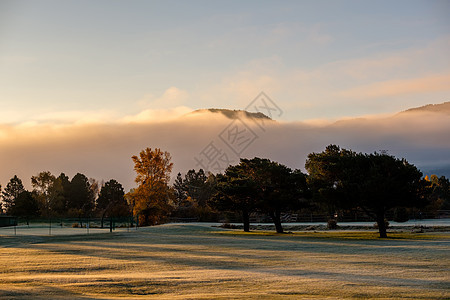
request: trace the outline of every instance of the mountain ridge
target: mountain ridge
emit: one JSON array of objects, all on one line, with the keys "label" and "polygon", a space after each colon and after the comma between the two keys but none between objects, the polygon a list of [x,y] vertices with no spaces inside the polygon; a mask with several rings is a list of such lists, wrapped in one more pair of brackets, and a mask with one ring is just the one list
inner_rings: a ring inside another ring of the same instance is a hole
[{"label": "mountain ridge", "polygon": [[215,108],[209,108],[207,109],[198,109],[190,113],[191,114],[202,113],[206,112],[215,113],[221,114],[230,119],[238,119],[240,118],[242,114],[246,117],[252,119],[261,119],[273,121],[271,118],[264,114],[260,112],[254,113],[256,112],[251,112],[244,110],[219,109]]},{"label": "mountain ridge", "polygon": [[401,114],[415,112],[433,112],[450,114],[450,101],[449,101],[437,104],[429,104],[418,107],[411,108],[403,111],[398,114]]}]

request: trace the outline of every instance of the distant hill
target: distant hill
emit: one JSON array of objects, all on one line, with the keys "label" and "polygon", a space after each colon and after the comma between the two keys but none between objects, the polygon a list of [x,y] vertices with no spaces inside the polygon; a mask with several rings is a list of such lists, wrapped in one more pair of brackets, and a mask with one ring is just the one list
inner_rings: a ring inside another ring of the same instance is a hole
[{"label": "distant hill", "polygon": [[[411,113],[437,113],[445,115],[450,115],[450,101],[438,104],[429,104],[422,106],[408,109],[394,114],[384,118],[389,119],[394,119],[398,117],[405,116]],[[359,124],[363,124],[371,121],[370,119],[362,117],[354,117],[356,118],[343,119],[332,123],[331,126],[353,126],[354,122],[358,122]]]},{"label": "distant hill", "polygon": [[271,118],[264,114],[260,112],[255,113],[253,112],[249,112],[244,110],[240,110],[220,109],[211,108],[209,109],[201,109],[193,111],[191,114],[208,112],[221,114],[225,116],[230,119],[237,119],[243,115],[248,118],[259,119],[272,120]]},{"label": "distant hill", "polygon": [[415,108],[408,109],[400,113],[420,112],[436,112],[441,113],[450,114],[450,101],[439,104],[430,104]]}]

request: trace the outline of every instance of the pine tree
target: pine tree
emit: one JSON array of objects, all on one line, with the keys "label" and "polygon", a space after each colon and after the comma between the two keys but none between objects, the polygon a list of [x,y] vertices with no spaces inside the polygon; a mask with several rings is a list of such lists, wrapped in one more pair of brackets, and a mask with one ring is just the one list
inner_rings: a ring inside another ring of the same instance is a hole
[{"label": "pine tree", "polygon": [[21,193],[25,191],[24,187],[21,180],[15,175],[9,182],[6,187],[2,192],[2,194],[3,204],[6,211],[6,215],[11,213],[17,199]]}]

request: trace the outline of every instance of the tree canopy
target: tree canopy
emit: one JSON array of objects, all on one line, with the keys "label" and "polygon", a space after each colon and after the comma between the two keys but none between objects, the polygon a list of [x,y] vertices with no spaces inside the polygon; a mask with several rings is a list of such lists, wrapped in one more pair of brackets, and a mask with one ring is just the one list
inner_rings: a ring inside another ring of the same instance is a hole
[{"label": "tree canopy", "polygon": [[149,147],[140,152],[139,156],[131,156],[134,163],[134,169],[137,175],[135,181],[138,185],[138,188],[134,190],[130,197],[135,201],[133,209],[135,215],[140,215],[140,225],[152,225],[161,223],[166,219],[171,209],[170,203],[173,199],[173,194],[168,184],[170,179],[170,174],[172,170],[171,156],[169,152],[164,152],[157,148],[153,150]]},{"label": "tree canopy", "polygon": [[10,180],[7,185],[2,192],[2,196],[3,204],[6,214],[11,214],[16,201],[21,193],[25,191],[23,184],[21,179],[16,176],[18,175],[14,175],[14,177],[10,179]]},{"label": "tree canopy", "polygon": [[404,159],[399,159],[389,155],[377,153],[369,154],[356,153],[339,147],[335,145],[330,145],[322,153],[312,153],[308,155],[308,159],[305,166],[309,174],[308,180],[317,199],[328,203],[334,208],[340,208],[359,207],[376,220],[379,229],[380,237],[387,237],[385,222],[386,211],[397,206],[403,207],[422,206],[427,203],[427,194],[429,190],[429,184],[422,178],[422,174],[414,165],[410,164]]},{"label": "tree canopy", "polygon": [[278,233],[282,233],[283,229],[281,225],[281,212],[300,208],[304,203],[303,199],[307,195],[306,176],[298,170],[294,171],[283,165],[269,160],[256,157],[252,159],[242,159],[238,165],[228,167],[223,175],[218,176],[217,193],[214,199],[216,207],[220,209],[225,209],[238,210],[242,212],[245,232],[249,230],[249,220],[248,216],[250,212],[255,210],[267,213],[272,219]]},{"label": "tree canopy", "polygon": [[102,186],[99,195],[97,199],[97,203],[96,208],[100,215],[103,221],[103,217],[116,217],[129,216],[130,214],[129,207],[126,201],[124,196],[125,194],[122,185],[114,179],[111,179]]}]

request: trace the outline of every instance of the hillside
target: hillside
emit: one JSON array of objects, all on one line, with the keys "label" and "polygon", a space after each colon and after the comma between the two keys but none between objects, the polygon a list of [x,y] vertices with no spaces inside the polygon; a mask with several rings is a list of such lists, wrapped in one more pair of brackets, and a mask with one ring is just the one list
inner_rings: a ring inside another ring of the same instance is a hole
[{"label": "hillside", "polygon": [[208,112],[221,114],[225,116],[230,119],[237,119],[243,115],[248,118],[272,120],[271,118],[264,114],[260,112],[255,113],[253,112],[249,112],[244,110],[240,110],[220,109],[211,108],[209,109],[201,109],[193,111],[191,114]]},{"label": "hillside", "polygon": [[413,108],[408,109],[400,113],[422,112],[436,112],[441,113],[450,114],[450,101],[438,104],[430,104],[419,107]]}]

